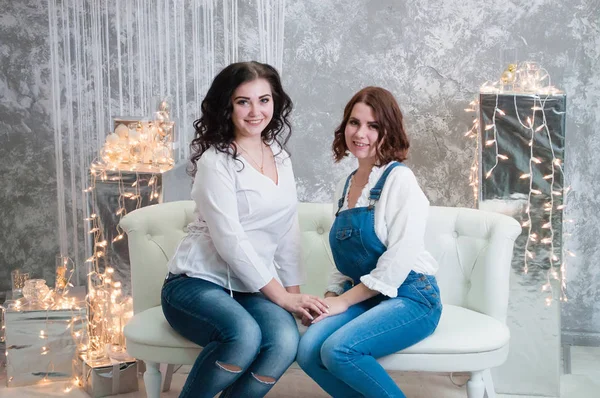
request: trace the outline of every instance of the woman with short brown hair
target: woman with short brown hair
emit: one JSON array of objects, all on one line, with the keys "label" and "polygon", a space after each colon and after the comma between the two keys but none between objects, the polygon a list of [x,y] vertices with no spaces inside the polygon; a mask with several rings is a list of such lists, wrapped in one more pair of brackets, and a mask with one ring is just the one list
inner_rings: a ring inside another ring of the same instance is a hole
[{"label": "woman with short brown hair", "polygon": [[334,209],[336,217],[330,232],[329,240],[335,264],[325,296],[329,311],[311,320],[304,316],[303,323],[310,326],[300,341],[297,360],[302,369],[333,397],[405,397],[402,392],[376,359],[397,352],[422,340],[435,331],[441,315],[442,307],[435,275],[438,266],[431,254],[425,250],[424,237],[429,205],[411,170],[402,163],[406,158],[410,143],[404,130],[402,113],[392,94],[383,88],[368,86],[353,96],[345,108],[343,120],[334,133],[333,151],[335,160],[339,161],[350,153],[358,159],[358,168],[338,185]]}]

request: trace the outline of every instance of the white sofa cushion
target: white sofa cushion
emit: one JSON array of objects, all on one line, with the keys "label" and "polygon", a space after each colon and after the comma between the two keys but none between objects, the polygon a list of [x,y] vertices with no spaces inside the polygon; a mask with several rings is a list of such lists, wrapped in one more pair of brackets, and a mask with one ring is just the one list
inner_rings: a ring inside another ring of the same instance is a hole
[{"label": "white sofa cushion", "polygon": [[451,305],[444,305],[440,322],[436,330],[431,336],[400,352],[410,354],[418,353],[433,354],[457,354],[483,352],[497,350],[509,343],[510,333],[506,325],[491,317],[465,308]]},{"label": "white sofa cushion", "polygon": [[[134,316],[125,327],[126,334],[128,342],[131,341],[141,344],[153,346],[159,346],[179,348],[198,348],[199,346],[182,337],[170,327],[163,313],[161,305],[144,311]],[[152,324],[152,328],[147,326]]]}]

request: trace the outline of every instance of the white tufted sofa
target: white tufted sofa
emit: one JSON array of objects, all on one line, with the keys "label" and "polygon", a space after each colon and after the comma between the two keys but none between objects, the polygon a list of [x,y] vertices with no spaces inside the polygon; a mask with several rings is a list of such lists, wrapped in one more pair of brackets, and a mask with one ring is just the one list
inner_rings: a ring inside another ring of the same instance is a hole
[{"label": "white tufted sofa", "polygon": [[[446,372],[471,372],[467,388],[469,398],[483,398],[486,392],[489,398],[495,397],[490,369],[502,364],[507,359],[510,335],[506,322],[509,288],[509,275],[514,241],[521,231],[520,225],[508,216],[465,208],[431,207],[426,234],[426,246],[439,262],[440,269],[437,275],[444,307],[440,323],[434,334],[416,345],[378,360],[387,370]],[[194,201],[180,201],[140,208],[123,218],[120,225],[128,234],[132,279],[134,316],[124,329],[129,354],[145,361],[147,370],[144,375],[147,397],[159,398],[161,386],[160,364],[192,364],[202,348],[184,339],[171,329],[163,316],[160,304],[160,290],[167,271],[166,266],[193,215]],[[299,212],[304,258],[310,280],[302,292],[323,295],[332,261],[327,235],[332,223],[331,204],[300,204]]]}]

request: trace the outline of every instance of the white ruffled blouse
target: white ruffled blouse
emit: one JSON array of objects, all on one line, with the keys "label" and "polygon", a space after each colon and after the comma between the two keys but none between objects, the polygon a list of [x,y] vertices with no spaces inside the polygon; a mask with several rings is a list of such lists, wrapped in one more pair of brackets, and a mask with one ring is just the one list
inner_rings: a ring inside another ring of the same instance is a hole
[{"label": "white ruffled blouse", "polygon": [[[429,207],[429,202],[420,187],[412,171],[407,167],[400,166],[391,171],[382,190],[381,196],[375,207],[375,231],[377,236],[387,249],[380,257],[375,268],[368,274],[361,277],[361,282],[370,289],[375,290],[389,297],[396,297],[398,288],[404,281],[411,270],[421,274],[434,275],[438,269],[438,264],[429,252],[425,250],[424,237]],[[373,167],[368,182],[364,187],[355,207],[367,207],[369,203],[369,193],[390,163],[380,167]],[[343,284],[351,278],[344,275],[334,267],[329,279],[327,290],[339,294],[343,293]],[[333,212],[337,212],[338,200],[342,196],[346,177],[338,184],[334,200]],[[342,210],[348,210],[348,198],[346,194]]]}]

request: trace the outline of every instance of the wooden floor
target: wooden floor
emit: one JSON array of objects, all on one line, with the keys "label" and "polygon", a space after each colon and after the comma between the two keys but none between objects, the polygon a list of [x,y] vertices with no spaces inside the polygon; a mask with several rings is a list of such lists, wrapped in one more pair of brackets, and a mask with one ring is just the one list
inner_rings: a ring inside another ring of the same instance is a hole
[{"label": "wooden floor", "polygon": [[[561,376],[561,398],[596,398],[600,396],[600,348],[588,347],[573,347],[572,374]],[[466,398],[466,388],[453,385],[448,375],[420,373],[409,373],[399,372],[393,374],[393,378],[403,390],[408,398]],[[269,398],[324,398],[329,397],[319,387],[298,368],[290,368],[267,396]],[[0,368],[0,398],[30,398],[53,397],[84,398],[89,396],[80,389],[75,389],[67,393],[63,392],[66,384],[59,382],[40,385],[16,388],[6,388],[5,373]],[[172,388],[169,392],[163,393],[162,397],[169,398],[177,398],[185,380],[189,367],[181,367],[173,376]],[[118,396],[124,398],[142,398],[146,396],[141,377],[139,381],[140,390],[133,393],[125,394]],[[535,398],[532,396],[519,396],[498,394],[496,398]],[[462,376],[457,376],[454,381],[458,384],[465,384],[466,378]]]}]

